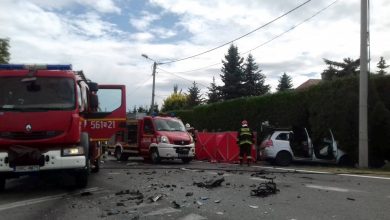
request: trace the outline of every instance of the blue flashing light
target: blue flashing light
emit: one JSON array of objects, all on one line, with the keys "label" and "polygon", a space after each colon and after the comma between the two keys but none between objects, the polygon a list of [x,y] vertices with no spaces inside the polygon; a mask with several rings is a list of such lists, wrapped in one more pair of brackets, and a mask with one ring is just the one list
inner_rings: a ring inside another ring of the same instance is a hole
[{"label": "blue flashing light", "polygon": [[59,64],[55,65],[47,65],[47,70],[72,70],[72,65],[70,64]]},{"label": "blue flashing light", "polygon": [[46,65],[35,65],[17,64],[0,64],[0,70],[25,70],[23,69],[32,70],[72,70],[72,65],[70,64],[64,64]]},{"label": "blue flashing light", "polygon": [[0,70],[20,70],[24,69],[24,65],[22,64],[0,64]]}]

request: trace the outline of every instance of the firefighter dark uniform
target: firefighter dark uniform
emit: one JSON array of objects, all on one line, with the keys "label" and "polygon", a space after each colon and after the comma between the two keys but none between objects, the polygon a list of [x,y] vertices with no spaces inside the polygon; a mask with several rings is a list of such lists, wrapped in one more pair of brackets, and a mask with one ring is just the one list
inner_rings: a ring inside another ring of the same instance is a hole
[{"label": "firefighter dark uniform", "polygon": [[242,121],[242,126],[238,132],[237,139],[237,144],[239,145],[240,151],[239,157],[240,163],[241,166],[243,162],[244,155],[246,155],[246,158],[248,166],[249,166],[252,159],[251,154],[251,147],[253,143],[253,134],[251,130],[248,126],[248,124],[246,120]]}]

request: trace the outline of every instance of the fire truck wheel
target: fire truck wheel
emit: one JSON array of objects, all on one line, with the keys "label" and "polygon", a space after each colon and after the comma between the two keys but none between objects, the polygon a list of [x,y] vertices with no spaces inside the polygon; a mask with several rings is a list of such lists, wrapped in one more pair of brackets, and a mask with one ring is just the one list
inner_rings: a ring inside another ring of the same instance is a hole
[{"label": "fire truck wheel", "polygon": [[156,148],[152,148],[150,151],[150,158],[152,163],[155,164],[159,163],[161,160],[161,159],[159,155],[158,150]]},{"label": "fire truck wheel", "polygon": [[85,169],[81,171],[76,172],[75,177],[75,187],[78,188],[85,188],[87,186],[88,182],[88,178],[91,171],[91,163],[89,159],[87,159],[87,164]]},{"label": "fire truck wheel", "polygon": [[93,173],[95,173],[99,172],[100,168],[100,158],[99,158],[95,160],[92,165],[93,165],[91,169],[92,174]]},{"label": "fire truck wheel", "polygon": [[117,147],[115,150],[115,158],[119,161],[124,161],[128,160],[128,155],[122,152],[123,151],[119,148],[121,147]]},{"label": "fire truck wheel", "polygon": [[4,177],[0,177],[0,192],[4,190],[5,189],[5,185],[6,179]]}]

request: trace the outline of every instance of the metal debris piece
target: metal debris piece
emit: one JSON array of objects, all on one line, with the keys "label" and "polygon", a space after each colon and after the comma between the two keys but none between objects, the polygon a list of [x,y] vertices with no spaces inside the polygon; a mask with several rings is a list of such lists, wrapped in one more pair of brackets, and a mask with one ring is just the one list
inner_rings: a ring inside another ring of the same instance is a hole
[{"label": "metal debris piece", "polygon": [[217,200],[215,200],[214,203],[220,203],[222,201],[219,199]]},{"label": "metal debris piece", "polygon": [[200,197],[201,200],[208,200],[210,198],[206,197]]},{"label": "metal debris piece", "polygon": [[184,195],[187,197],[189,196],[193,196],[193,192],[188,192]]},{"label": "metal debris piece", "polygon": [[260,177],[264,176],[264,175],[269,173],[270,172],[263,170],[261,170],[259,171],[250,175],[253,177]]},{"label": "metal debris piece", "polygon": [[200,206],[204,205],[203,204],[201,201],[196,201],[196,203]]},{"label": "metal debris piece", "polygon": [[356,200],[353,198],[349,198],[348,196],[347,200],[354,201]]},{"label": "metal debris piece", "polygon": [[148,198],[153,202],[155,202],[159,200],[160,198],[161,200],[162,194],[158,194],[158,195],[150,197]]},{"label": "metal debris piece", "polygon": [[251,208],[257,209],[259,207],[255,205],[249,205],[250,209]]},{"label": "metal debris piece", "polygon": [[173,207],[173,208],[178,209],[182,208],[180,207],[182,206],[175,201],[172,201]]},{"label": "metal debris piece", "polygon": [[88,191],[80,193],[81,196],[88,196],[92,195],[92,193]]},{"label": "metal debris piece", "polygon": [[205,188],[212,188],[216,187],[221,186],[221,183],[225,181],[224,177],[217,179],[208,180],[204,182],[195,182],[192,184],[202,188],[204,187]]},{"label": "metal debris piece", "polygon": [[216,212],[217,215],[223,215],[225,213],[221,212]]},{"label": "metal debris piece", "polygon": [[268,196],[272,194],[276,194],[279,191],[276,186],[276,183],[273,182],[273,178],[267,178],[271,180],[269,181],[264,183],[260,183],[259,185],[256,189],[252,190],[251,191],[251,196],[267,197]]}]

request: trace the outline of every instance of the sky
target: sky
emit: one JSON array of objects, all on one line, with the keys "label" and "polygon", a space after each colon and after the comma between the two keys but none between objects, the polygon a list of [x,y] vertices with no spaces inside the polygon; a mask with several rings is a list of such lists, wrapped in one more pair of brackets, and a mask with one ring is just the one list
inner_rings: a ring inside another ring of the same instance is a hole
[{"label": "sky", "polygon": [[[10,38],[11,63],[47,64],[68,63],[72,64],[74,70],[83,70],[88,78],[101,84],[125,84],[127,91],[127,108],[131,109],[135,106],[150,106],[152,93],[152,60],[162,63],[190,57],[228,43],[224,46],[205,54],[181,61],[157,65],[155,100],[159,106],[172,93],[175,83],[184,93],[196,82],[202,93],[206,93],[214,77],[218,85],[223,85],[220,78],[222,61],[227,53],[229,42],[254,30],[258,30],[234,42],[241,56],[245,58],[251,53],[273,91],[276,89],[280,76],[285,72],[291,76],[294,88],[309,79],[320,79],[322,70],[326,69],[323,58],[340,61],[348,57],[355,59],[359,58],[360,50],[360,0],[339,0],[335,2],[326,0],[312,0],[296,10],[267,25],[271,21],[301,4],[307,0],[288,1],[284,0],[87,0],[0,0],[0,38]],[[390,64],[390,18],[387,14],[390,10],[390,1],[385,0],[370,1],[370,43],[371,71],[377,71],[376,65],[381,55]],[[305,21],[330,4],[331,6],[309,20]],[[142,54],[147,55],[150,59],[143,58]]]}]

